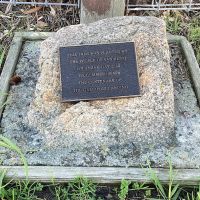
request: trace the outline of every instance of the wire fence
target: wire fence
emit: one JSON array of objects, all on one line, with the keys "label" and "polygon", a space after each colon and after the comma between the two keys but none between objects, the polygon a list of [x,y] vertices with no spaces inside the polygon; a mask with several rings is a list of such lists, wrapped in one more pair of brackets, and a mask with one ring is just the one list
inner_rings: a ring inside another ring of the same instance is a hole
[{"label": "wire fence", "polygon": [[142,11],[140,10],[153,11],[172,10],[183,10],[187,11],[196,10],[200,10],[200,0],[183,0],[175,1],[172,3],[174,1],[165,0],[153,0],[148,2],[150,3],[141,3],[145,1],[129,0],[127,0],[127,11]]},{"label": "wire fence", "polygon": [[[149,1],[135,0],[127,0],[126,8],[127,12],[132,11],[140,11],[144,10],[148,11],[155,10],[153,11],[172,10],[183,10],[187,11],[196,10],[200,10],[200,0],[183,0],[175,1],[175,3],[170,3],[174,1],[170,0],[153,0]],[[27,1],[29,0],[0,0],[0,4],[8,4],[16,6],[17,5],[30,5],[37,6],[35,5],[44,6],[66,6],[73,7],[79,9],[80,7],[80,1],[82,0],[69,0],[66,2],[62,2],[64,1],[60,0],[60,2],[54,0],[53,2],[49,0],[37,1],[33,0]],[[181,3],[176,3],[179,2]]]},{"label": "wire fence", "polygon": [[40,1],[34,1],[30,0],[32,1],[16,0],[0,0],[0,4],[10,4],[15,6],[18,5],[27,5],[38,6],[36,5],[41,6],[47,6],[45,7],[52,6],[66,6],[71,7],[80,8],[80,0],[75,0],[69,1],[65,3],[61,0],[60,2],[53,2],[48,0]]}]

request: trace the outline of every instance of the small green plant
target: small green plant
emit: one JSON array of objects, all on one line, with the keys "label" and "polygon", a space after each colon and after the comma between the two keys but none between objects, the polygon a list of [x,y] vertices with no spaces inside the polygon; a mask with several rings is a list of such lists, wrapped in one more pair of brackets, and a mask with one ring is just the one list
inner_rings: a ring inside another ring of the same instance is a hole
[{"label": "small green plant", "polygon": [[2,200],[6,199],[7,200],[39,200],[39,199],[36,194],[36,192],[41,192],[43,189],[43,185],[40,183],[32,183],[32,184],[28,181],[16,181],[15,183],[11,184],[10,184],[6,187],[4,187],[3,195],[1,196],[0,196]]},{"label": "small green plant", "polygon": [[124,179],[121,181],[120,190],[118,196],[120,200],[125,200],[127,198],[129,190],[129,186],[131,183],[131,182]]},{"label": "small green plant", "polygon": [[132,183],[132,190],[145,190],[150,189],[148,185],[145,184],[147,183],[142,183],[134,182],[136,183]]},{"label": "small green plant", "polygon": [[182,189],[178,186],[180,186],[179,184],[175,184],[174,181],[175,173],[174,175],[171,159],[168,159],[169,165],[169,181],[168,185],[164,186],[159,179],[155,171],[154,171],[151,167],[149,163],[149,175],[151,180],[155,186],[159,195],[165,200],[177,200]]},{"label": "small green plant", "polygon": [[145,196],[146,198],[150,198],[152,196],[152,192],[151,189],[149,189],[145,191]]},{"label": "small green plant", "polygon": [[188,33],[188,38],[189,40],[192,44],[194,48],[196,54],[197,60],[200,64],[200,19],[196,19],[194,20],[189,24]]},{"label": "small green plant", "polygon": [[164,12],[163,17],[166,23],[167,29],[168,32],[175,35],[185,35],[192,44],[193,47],[196,55],[197,60],[200,64],[200,17],[194,17],[188,24],[187,18],[184,17],[184,14],[178,11],[173,11],[175,12],[170,11],[168,12]]},{"label": "small green plant", "polygon": [[88,178],[80,177],[79,177],[74,180],[75,181],[70,182],[68,186],[70,193],[70,200],[95,200],[96,198],[96,186],[92,181],[87,179]]},{"label": "small green plant", "polygon": [[189,22],[188,34],[188,38],[193,42],[200,42],[200,19],[194,19],[190,24]]},{"label": "small green plant", "polygon": [[136,182],[132,183],[132,189],[129,190],[136,191],[143,191],[146,198],[150,198],[152,193],[151,190],[153,189],[149,187],[146,183],[141,183]]},{"label": "small green plant", "polygon": [[191,194],[187,193],[187,198],[185,199],[190,200],[199,200],[199,199],[198,195],[197,197],[195,196],[193,190]]},{"label": "small green plant", "polygon": [[192,26],[194,25],[190,25],[189,30],[189,36],[188,36],[191,42],[200,42],[200,27],[196,26],[198,27]]},{"label": "small green plant", "polygon": [[200,185],[197,187],[192,188],[192,191],[191,192],[187,192],[186,194],[186,198],[184,199],[189,200],[200,200]]},{"label": "small green plant", "polygon": [[5,176],[6,174],[6,170],[2,170],[1,172],[0,170],[0,197],[1,199],[5,199],[6,191],[5,187],[11,183],[9,182],[5,184],[4,183]]},{"label": "small green plant", "polygon": [[70,200],[69,197],[69,188],[64,185],[54,185],[54,189],[55,193],[54,191],[55,197],[55,199],[58,200],[64,200],[62,199],[66,200]]},{"label": "small green plant", "polygon": [[20,182],[21,181],[17,181],[13,184],[11,184],[11,181],[4,184],[3,184],[5,176],[6,176],[6,170],[1,171],[0,174],[0,196],[1,200],[5,200],[3,199],[10,200],[36,200],[35,196],[34,195],[35,191],[37,191],[41,190],[41,184],[37,183],[36,185],[30,184],[29,185],[28,176],[28,165],[26,160],[24,156],[19,147],[18,147],[10,140],[9,139],[2,136],[0,136],[0,147],[3,147],[15,152],[19,155],[22,162],[24,164],[26,177],[26,181]]},{"label": "small green plant", "polygon": [[171,33],[172,34],[179,34],[182,28],[181,25],[182,27],[182,19],[180,14],[178,13],[180,12],[174,12],[172,13],[168,12],[167,15],[164,16],[164,19],[166,23],[167,29],[167,31]]}]

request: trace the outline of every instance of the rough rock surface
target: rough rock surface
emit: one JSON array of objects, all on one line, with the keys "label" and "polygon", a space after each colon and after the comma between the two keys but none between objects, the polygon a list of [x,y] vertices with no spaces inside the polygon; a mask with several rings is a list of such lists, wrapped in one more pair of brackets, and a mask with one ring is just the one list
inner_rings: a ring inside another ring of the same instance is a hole
[{"label": "rough rock surface", "polygon": [[[173,165],[177,168],[200,168],[200,136],[199,132],[200,128],[200,109],[197,103],[197,99],[194,92],[186,64],[184,58],[181,53],[183,51],[176,45],[170,43],[171,57],[171,64],[174,87],[175,107],[175,135],[174,142],[167,146],[158,143],[156,146],[152,145],[147,146],[128,140],[121,144],[110,146],[109,152],[105,146],[99,149],[99,152],[94,150],[93,146],[88,143],[88,147],[77,145],[65,147],[64,144],[51,148],[42,132],[30,126],[27,117],[30,104],[34,99],[35,86],[40,75],[38,63],[40,52],[41,41],[25,41],[15,72],[22,78],[22,82],[18,85],[11,86],[6,107],[3,114],[0,131],[4,136],[9,138],[21,148],[30,166],[31,165],[47,165],[82,166],[131,166],[140,167],[141,165],[145,166],[148,159],[151,163],[153,167],[168,167],[167,155],[171,154]],[[0,149],[0,159],[3,165],[19,165],[21,162],[17,154],[6,149]],[[61,143],[63,139],[58,137],[56,143]]]},{"label": "rough rock surface", "polygon": [[[103,151],[103,157],[109,156],[109,152],[113,149],[120,151],[121,146],[125,146],[127,141],[132,141],[132,146],[136,143],[140,145],[149,145],[161,143],[166,144],[169,142],[174,130],[174,105],[173,88],[170,65],[169,50],[167,42],[164,21],[153,17],[120,17],[118,18],[108,19],[87,25],[81,25],[71,26],[63,28],[53,36],[44,41],[41,48],[40,65],[41,74],[36,85],[35,98],[28,113],[29,124],[43,134],[50,148],[57,146],[74,147],[83,149],[92,147],[93,151],[88,159],[94,159],[95,152]],[[109,100],[104,100],[84,102],[80,102],[75,104],[69,103],[61,103],[61,90],[59,60],[59,47],[84,44],[92,44],[118,42],[124,42],[128,41],[134,41],[136,45],[138,64],[142,97]]]}]

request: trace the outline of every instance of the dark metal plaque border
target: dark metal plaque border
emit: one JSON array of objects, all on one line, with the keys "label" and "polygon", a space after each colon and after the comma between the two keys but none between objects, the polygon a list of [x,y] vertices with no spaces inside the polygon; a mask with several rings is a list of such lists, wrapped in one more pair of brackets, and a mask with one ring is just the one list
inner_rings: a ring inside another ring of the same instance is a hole
[{"label": "dark metal plaque border", "polygon": [[137,63],[136,50],[134,42],[126,42],[122,43],[101,44],[87,45],[80,45],[76,46],[60,47],[60,64],[61,74],[62,96],[62,102],[68,102],[75,101],[104,99],[123,98],[140,96],[140,87],[139,80]]}]

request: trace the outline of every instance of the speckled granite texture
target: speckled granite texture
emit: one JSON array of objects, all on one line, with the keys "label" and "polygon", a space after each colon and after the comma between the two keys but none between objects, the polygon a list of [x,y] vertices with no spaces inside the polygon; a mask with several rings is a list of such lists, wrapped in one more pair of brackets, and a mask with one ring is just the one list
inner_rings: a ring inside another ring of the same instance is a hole
[{"label": "speckled granite texture", "polygon": [[[103,165],[124,165],[125,161],[130,155],[131,150],[136,145],[148,145],[160,144],[167,145],[173,136],[174,132],[174,103],[173,88],[170,65],[169,50],[167,42],[164,22],[158,18],[150,17],[120,17],[100,21],[89,25],[79,25],[62,28],[54,36],[49,38],[42,43],[40,59],[40,69],[41,73],[36,86],[35,97],[29,108],[28,115],[29,126],[39,131],[45,139],[48,148],[65,147],[73,150],[74,157],[73,160],[80,165],[85,165],[92,160]],[[84,102],[80,102],[76,104],[68,103],[61,103],[61,90],[59,60],[59,47],[84,44],[92,44],[118,42],[124,42],[127,41],[134,41],[136,46],[142,97],[102,100]],[[81,150],[78,161],[76,155],[77,149]],[[89,148],[91,151],[86,152]]]},{"label": "speckled granite texture", "polygon": [[[29,165],[52,165],[75,166],[136,166],[145,165],[147,158],[154,167],[167,167],[166,155],[170,152],[175,167],[186,168],[200,168],[200,111],[180,50],[177,46],[171,45],[171,69],[169,62],[169,49],[166,38],[165,25],[162,20],[151,17],[121,17],[112,19],[103,20],[90,25],[80,25],[63,28],[54,36],[43,42],[25,42],[17,67],[16,73],[22,78],[22,82],[16,86],[12,86],[10,90],[7,105],[3,114],[0,131],[7,137],[11,139],[20,146],[28,161]],[[134,41],[136,45],[142,97],[115,99],[96,101],[89,101],[73,103],[60,103],[60,81],[58,47],[62,46],[84,44]],[[21,162],[15,153],[0,148],[0,159],[4,165],[15,165]]]},{"label": "speckled granite texture", "polygon": [[[151,163],[153,167],[164,167],[168,166],[166,158],[170,152],[172,160],[175,167],[182,168],[199,168],[200,164],[200,109],[197,104],[197,100],[194,93],[181,51],[176,45],[170,45],[171,53],[171,64],[174,87],[175,107],[175,133],[174,142],[167,146],[159,143],[156,145],[141,145],[132,141],[128,140],[122,145],[115,145],[110,144],[110,150],[105,145],[96,153],[92,146],[87,148],[83,147],[78,143],[73,146],[66,147],[63,145],[51,147],[48,143],[42,132],[38,132],[38,130],[30,126],[27,116],[30,106],[34,99],[35,86],[40,75],[38,63],[41,41],[35,42],[25,42],[17,67],[16,73],[21,76],[22,81],[19,85],[11,87],[8,98],[8,103],[2,117],[0,132],[1,130],[3,135],[9,138],[21,148],[28,161],[29,165],[53,165],[76,166],[138,166],[145,165],[147,158]],[[0,149],[0,159],[3,165],[18,165],[21,163],[19,158],[16,154],[5,149]],[[57,138],[61,144],[63,138]],[[111,122],[116,121],[112,117]]]}]

